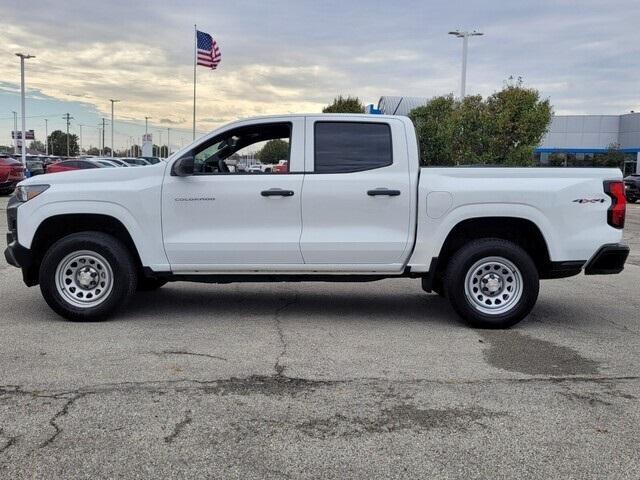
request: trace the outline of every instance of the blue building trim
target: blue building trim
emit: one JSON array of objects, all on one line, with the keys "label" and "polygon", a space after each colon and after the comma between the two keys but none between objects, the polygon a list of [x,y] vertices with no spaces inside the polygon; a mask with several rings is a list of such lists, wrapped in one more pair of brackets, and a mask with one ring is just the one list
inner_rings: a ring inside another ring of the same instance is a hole
[{"label": "blue building trim", "polygon": [[[539,147],[534,150],[535,153],[575,153],[573,154],[582,153],[586,154],[593,153],[591,154],[600,153],[606,153],[608,150],[608,148],[553,148]],[[621,152],[626,153],[636,153],[640,152],[640,147],[634,147],[630,148],[624,148],[620,149]]]}]

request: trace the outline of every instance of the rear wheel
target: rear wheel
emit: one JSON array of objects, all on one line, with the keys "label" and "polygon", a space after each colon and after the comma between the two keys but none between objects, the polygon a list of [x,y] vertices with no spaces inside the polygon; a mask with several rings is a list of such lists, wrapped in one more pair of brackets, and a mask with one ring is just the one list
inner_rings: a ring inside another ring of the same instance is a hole
[{"label": "rear wheel", "polygon": [[105,319],[126,303],[136,288],[136,272],[133,259],[127,248],[117,239],[101,232],[80,232],[60,239],[47,251],[40,266],[39,281],[42,294],[48,304],[56,313],[72,321],[95,321]]},{"label": "rear wheel", "polygon": [[449,263],[445,277],[445,287],[446,293],[453,307],[460,316],[472,325],[481,328],[507,328],[513,326],[529,314],[536,302],[539,289],[539,279],[537,269],[530,256],[515,243],[499,239],[484,239],[471,242],[456,252]]}]

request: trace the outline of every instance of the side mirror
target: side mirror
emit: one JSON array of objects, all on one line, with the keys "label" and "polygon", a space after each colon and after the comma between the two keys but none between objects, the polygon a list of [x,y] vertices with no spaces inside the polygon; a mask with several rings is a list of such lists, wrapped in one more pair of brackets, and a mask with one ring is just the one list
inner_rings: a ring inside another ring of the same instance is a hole
[{"label": "side mirror", "polygon": [[183,157],[179,159],[173,164],[171,172],[172,176],[186,177],[194,174],[194,157],[189,156],[187,157]]}]

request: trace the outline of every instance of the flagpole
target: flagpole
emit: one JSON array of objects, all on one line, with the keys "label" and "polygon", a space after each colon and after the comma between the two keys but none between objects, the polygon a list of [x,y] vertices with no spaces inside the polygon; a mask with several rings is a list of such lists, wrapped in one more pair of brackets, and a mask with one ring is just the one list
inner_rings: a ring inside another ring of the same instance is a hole
[{"label": "flagpole", "polygon": [[194,23],[194,56],[193,79],[193,140],[195,140],[196,128],[196,76],[197,54],[197,27]]}]

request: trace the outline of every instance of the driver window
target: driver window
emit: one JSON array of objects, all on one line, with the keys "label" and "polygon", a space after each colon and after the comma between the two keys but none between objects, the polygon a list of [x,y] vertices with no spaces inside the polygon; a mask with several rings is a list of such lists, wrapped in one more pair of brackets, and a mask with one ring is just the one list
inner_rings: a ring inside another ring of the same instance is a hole
[{"label": "driver window", "polygon": [[217,174],[277,174],[289,172],[291,129],[291,123],[273,123],[254,125],[233,129],[211,139],[198,147],[192,152],[194,157],[194,174],[198,175]]}]

